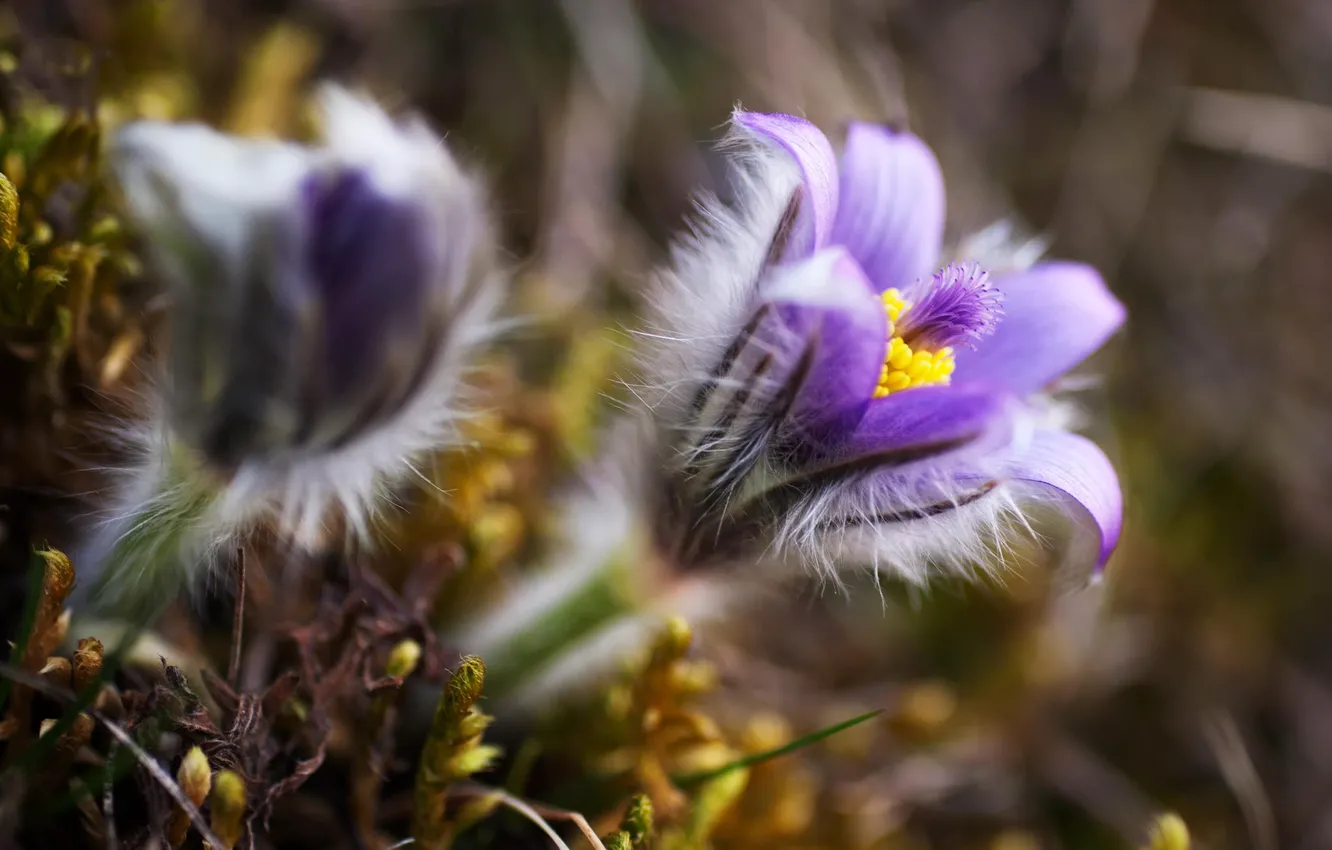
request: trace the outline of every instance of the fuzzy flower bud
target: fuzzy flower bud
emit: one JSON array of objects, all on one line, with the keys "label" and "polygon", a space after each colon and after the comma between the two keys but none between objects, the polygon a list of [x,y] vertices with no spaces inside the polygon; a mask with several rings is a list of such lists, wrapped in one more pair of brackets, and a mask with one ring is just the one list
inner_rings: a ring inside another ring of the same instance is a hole
[{"label": "fuzzy flower bud", "polygon": [[317,147],[228,136],[202,126],[142,122],[122,129],[110,153],[133,218],[145,237],[148,256],[172,293],[171,337],[160,396],[136,442],[139,458],[122,484],[120,504],[80,561],[98,574],[90,600],[112,612],[151,614],[193,570],[261,521],[273,521],[281,534],[300,545],[321,545],[328,522],[342,520],[352,535],[365,540],[381,495],[409,474],[425,455],[453,442],[467,357],[494,330],[490,317],[500,291],[482,188],[416,118],[396,122],[370,101],[330,85],[321,92],[324,142]]}]

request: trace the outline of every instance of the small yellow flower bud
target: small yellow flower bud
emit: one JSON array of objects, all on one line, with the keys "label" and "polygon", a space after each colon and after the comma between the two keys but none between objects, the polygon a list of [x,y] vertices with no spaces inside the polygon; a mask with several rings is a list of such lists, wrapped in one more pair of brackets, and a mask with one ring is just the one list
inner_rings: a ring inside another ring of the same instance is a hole
[{"label": "small yellow flower bud", "polygon": [[195,746],[188,751],[182,760],[178,771],[177,778],[182,790],[197,807],[203,805],[211,790],[212,784],[212,772],[207,758],[200,747]]},{"label": "small yellow flower bud", "polygon": [[1187,850],[1190,846],[1190,835],[1186,824],[1179,815],[1172,813],[1165,813],[1158,817],[1151,830],[1146,850]]},{"label": "small yellow flower bud", "polygon": [[54,231],[50,223],[43,220],[39,220],[32,225],[31,234],[29,242],[34,245],[48,245],[54,238]]},{"label": "small yellow flower bud", "polygon": [[[182,791],[197,808],[202,806],[210,793],[212,782],[211,767],[201,748],[195,746],[189,750],[182,760],[177,773],[177,781]],[[172,814],[167,829],[167,838],[171,847],[178,848],[183,845],[188,835],[190,819],[184,809],[178,808]]]},{"label": "small yellow flower bud", "polygon": [[386,672],[388,676],[399,679],[403,679],[411,675],[418,665],[422,654],[422,646],[414,640],[407,639],[400,642],[391,650],[386,663]]},{"label": "small yellow flower bud", "polygon": [[665,625],[657,640],[654,655],[660,658],[667,659],[679,658],[687,652],[692,642],[692,630],[687,621],[680,617],[676,616],[670,618]]},{"label": "small yellow flower bud", "polygon": [[224,847],[218,850],[232,850],[241,839],[243,830],[243,818],[246,807],[246,789],[244,781],[238,774],[228,770],[221,770],[214,775],[210,798],[211,812],[211,828]]}]

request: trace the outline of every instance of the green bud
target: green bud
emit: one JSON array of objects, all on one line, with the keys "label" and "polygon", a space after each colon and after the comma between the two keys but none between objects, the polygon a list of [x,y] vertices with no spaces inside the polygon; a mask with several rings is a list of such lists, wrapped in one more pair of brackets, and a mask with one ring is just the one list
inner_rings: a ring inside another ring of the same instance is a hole
[{"label": "green bud", "polygon": [[462,658],[458,668],[451,676],[445,691],[444,698],[441,703],[441,710],[447,709],[452,716],[461,717],[467,712],[481,695],[485,679],[485,664],[479,656],[470,655]]},{"label": "green bud", "polygon": [[646,795],[638,795],[630,803],[622,819],[620,826],[621,833],[627,836],[631,845],[638,845],[647,839],[652,832],[653,824],[653,810],[650,798]]},{"label": "green bud", "polygon": [[105,242],[120,236],[123,231],[121,224],[114,216],[106,215],[97,219],[90,227],[88,233],[88,239],[92,242]]},{"label": "green bud", "polygon": [[17,244],[11,249],[10,256],[9,254],[13,272],[20,278],[26,276],[30,265],[30,260],[29,255],[25,246],[21,244]]},{"label": "green bud", "polygon": [[1146,850],[1189,850],[1191,845],[1189,831],[1186,824],[1179,815],[1172,813],[1167,813],[1158,817],[1151,830],[1148,844]]},{"label": "green bud", "polygon": [[210,797],[211,827],[226,849],[230,850],[240,841],[243,831],[243,817],[246,807],[246,788],[244,780],[237,774],[229,770],[222,770],[214,774]]},{"label": "green bud", "polygon": [[668,620],[657,638],[652,651],[653,663],[661,664],[680,658],[688,651],[692,641],[692,629],[682,617],[674,616]]},{"label": "green bud", "polygon": [[388,676],[398,679],[404,679],[412,674],[418,665],[422,654],[422,646],[414,640],[407,639],[400,642],[392,649],[386,663],[386,672]]},{"label": "green bud", "polygon": [[458,725],[458,739],[464,740],[476,737],[483,733],[485,729],[489,727],[493,720],[489,715],[473,710],[468,715],[461,719]]},{"label": "green bud", "polygon": [[32,234],[29,243],[36,245],[48,245],[54,238],[54,231],[49,222],[42,220],[37,220],[32,227]]},{"label": "green bud", "polygon": [[469,776],[487,769],[499,758],[501,751],[499,747],[490,745],[479,745],[465,750],[456,757],[451,765],[453,773],[460,778]]}]

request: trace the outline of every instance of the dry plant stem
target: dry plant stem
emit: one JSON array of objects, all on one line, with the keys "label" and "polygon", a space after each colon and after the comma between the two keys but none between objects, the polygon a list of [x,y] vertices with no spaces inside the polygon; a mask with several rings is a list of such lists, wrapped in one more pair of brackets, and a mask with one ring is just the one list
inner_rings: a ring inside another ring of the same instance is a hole
[{"label": "dry plant stem", "polygon": [[238,548],[236,552],[236,581],[234,610],[227,678],[227,683],[234,688],[238,686],[238,678],[242,652],[243,628],[246,588],[246,553],[244,548]]},{"label": "dry plant stem", "polygon": [[73,669],[70,660],[59,656],[49,658],[44,666],[38,672],[46,681],[56,687],[69,688],[71,684]]},{"label": "dry plant stem", "polygon": [[75,799],[75,805],[80,816],[85,835],[90,843],[106,844],[106,831],[105,816],[97,801],[96,796],[83,780],[76,777],[70,782],[70,787]]},{"label": "dry plant stem", "polygon": [[[313,556],[301,554],[296,556],[304,561],[299,564],[287,564],[280,570],[275,582],[269,584],[270,592],[274,594],[267,606],[261,605],[257,610],[261,622],[254,638],[246,650],[238,672],[241,690],[258,690],[270,679],[282,624],[293,621],[300,577],[307,574],[312,565]],[[263,565],[259,563],[257,575],[263,575]]]},{"label": "dry plant stem", "polygon": [[102,807],[105,824],[106,850],[116,850],[119,846],[114,816],[114,783],[111,769],[114,765],[119,752],[119,744],[118,740],[113,740],[108,747],[106,764],[108,769],[103,775],[103,782]]},{"label": "dry plant stem", "polygon": [[[493,799],[517,812],[527,818],[544,832],[560,850],[571,850],[536,808],[517,797],[502,790],[471,783],[461,783],[448,790],[449,796]],[[604,845],[587,826],[585,820],[579,816],[577,821],[566,812],[558,812],[558,816],[574,821],[589,839],[596,850],[606,850]],[[559,810],[546,810],[550,812]]]},{"label": "dry plant stem", "polygon": [[[103,725],[119,745],[129,750],[142,767],[188,815],[190,820],[204,840],[218,847],[224,846],[211,829],[207,821],[184,793],[166,770],[122,728],[96,709],[88,708],[86,713]],[[73,702],[77,699],[74,693],[51,686],[38,676],[9,663],[0,662],[0,675],[64,702]]]},{"label": "dry plant stem", "polygon": [[357,742],[356,765],[352,778],[352,798],[353,818],[362,844],[371,849],[384,843],[375,830],[380,792],[382,787],[384,754],[391,749],[396,700],[400,692],[400,687],[393,687],[377,693],[373,698],[361,739]]},{"label": "dry plant stem", "polygon": [[60,735],[50,756],[41,762],[35,777],[35,791],[38,800],[58,795],[66,786],[77,756],[80,749],[89,743],[95,724],[94,719],[85,713],[80,713],[69,728]]},{"label": "dry plant stem", "polygon": [[606,850],[604,843],[596,833],[583,815],[576,812],[562,810],[539,804],[532,804],[532,808],[537,812],[547,818],[568,820],[576,825],[580,831],[595,850]]},{"label": "dry plant stem", "polygon": [[361,843],[366,847],[375,848],[383,843],[375,829],[378,813],[379,794],[383,784],[382,760],[379,756],[383,751],[389,739],[392,725],[391,706],[384,692],[374,697],[364,726],[357,740],[351,781],[352,785],[351,798],[352,818]]},{"label": "dry plant stem", "polygon": [[1208,743],[1214,753],[1224,778],[1239,802],[1248,830],[1251,843],[1256,850],[1278,850],[1280,845],[1275,818],[1270,801],[1254,764],[1245,746],[1242,735],[1233,716],[1229,712],[1219,711],[1205,721],[1203,730]]},{"label": "dry plant stem", "polygon": [[561,4],[581,60],[569,89],[562,126],[553,143],[551,172],[554,176],[540,236],[540,283],[549,306],[562,313],[585,301],[598,272],[612,260],[613,243],[596,235],[615,232],[617,225],[616,197],[624,177],[627,140],[642,99],[650,48],[634,6],[624,0],[566,0]]},{"label": "dry plant stem", "polygon": [[1079,743],[1063,735],[1057,735],[1048,743],[1040,764],[1048,782],[1055,790],[1084,808],[1101,822],[1117,831],[1125,842],[1132,844],[1140,833],[1143,824],[1150,822],[1159,807],[1153,804],[1126,778],[1110,767]]}]

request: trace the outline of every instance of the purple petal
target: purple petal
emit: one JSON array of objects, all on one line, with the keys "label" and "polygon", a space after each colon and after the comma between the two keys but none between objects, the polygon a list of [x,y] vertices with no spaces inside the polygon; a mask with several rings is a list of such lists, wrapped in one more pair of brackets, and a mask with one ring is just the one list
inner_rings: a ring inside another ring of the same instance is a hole
[{"label": "purple petal", "polygon": [[854,433],[836,449],[838,458],[892,453],[919,449],[922,459],[940,456],[969,446],[976,440],[993,434],[995,426],[1004,420],[1005,399],[986,386],[963,385],[922,387],[900,391],[872,401]]},{"label": "purple petal", "polygon": [[939,165],[931,150],[915,136],[862,122],[850,126],[841,162],[841,174],[837,213],[832,233],[832,243],[845,245],[865,270],[876,290],[905,287],[935,269],[941,252],[945,203],[943,180]]},{"label": "purple petal", "polygon": [[1115,470],[1102,452],[1094,443],[1079,435],[1053,430],[1036,430],[1028,442],[1003,461],[1003,470],[1008,476],[1055,491],[1075,517],[1081,520],[1077,529],[1086,533],[1084,546],[1085,552],[1070,551],[1067,560],[1080,561],[1094,557],[1097,568],[1103,566],[1117,544],[1122,524],[1122,495]]},{"label": "purple petal", "polygon": [[1123,306],[1109,291],[1097,271],[1085,265],[1067,262],[1050,262],[992,280],[993,286],[1003,294],[1003,316],[994,333],[971,350],[958,350],[956,376],[960,380],[994,383],[1021,395],[1034,392],[1077,365],[1105,342],[1121,326],[1126,314]]},{"label": "purple petal", "polygon": [[427,253],[419,214],[410,205],[382,194],[361,171],[351,170],[332,175],[313,175],[302,188],[308,219],[307,270],[323,312],[327,390],[336,398],[363,389],[380,366],[388,340],[418,318],[428,280]]},{"label": "purple petal", "polygon": [[856,427],[872,399],[887,349],[887,318],[882,304],[858,266],[843,249],[827,249],[801,263],[778,268],[765,285],[764,298],[776,308],[776,327],[764,329],[765,343],[772,345],[789,361],[786,371],[792,369],[807,345],[812,345],[812,358],[791,411],[791,421],[803,437],[820,442],[841,441]]},{"label": "purple petal", "polygon": [[801,208],[785,259],[798,259],[807,256],[829,244],[829,239],[838,205],[838,169],[836,153],[823,132],[806,120],[791,115],[758,113],[737,110],[732,118],[738,126],[781,147],[794,158],[802,173],[804,190]]}]

